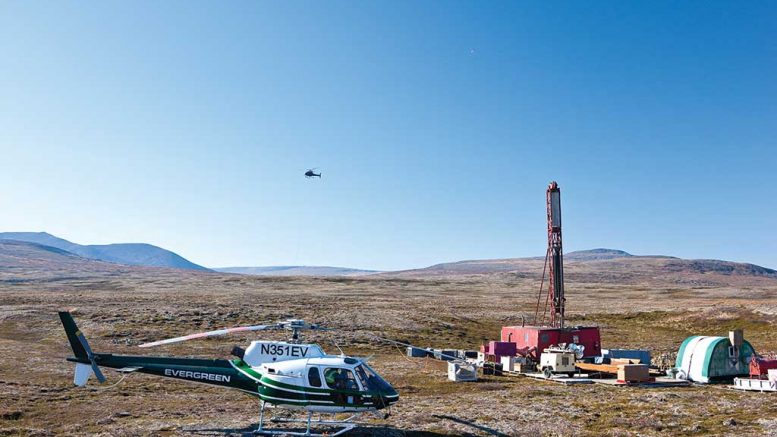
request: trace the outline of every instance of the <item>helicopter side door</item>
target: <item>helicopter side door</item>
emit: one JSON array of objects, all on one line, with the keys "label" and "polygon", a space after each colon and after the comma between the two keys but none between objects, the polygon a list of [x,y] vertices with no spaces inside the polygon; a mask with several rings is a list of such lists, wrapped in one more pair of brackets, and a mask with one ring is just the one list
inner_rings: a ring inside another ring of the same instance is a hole
[{"label": "helicopter side door", "polygon": [[334,390],[330,395],[331,400],[337,405],[356,406],[360,406],[364,405],[364,401],[363,390],[352,370],[346,368],[334,367],[326,367],[324,370],[324,382],[327,388]]}]

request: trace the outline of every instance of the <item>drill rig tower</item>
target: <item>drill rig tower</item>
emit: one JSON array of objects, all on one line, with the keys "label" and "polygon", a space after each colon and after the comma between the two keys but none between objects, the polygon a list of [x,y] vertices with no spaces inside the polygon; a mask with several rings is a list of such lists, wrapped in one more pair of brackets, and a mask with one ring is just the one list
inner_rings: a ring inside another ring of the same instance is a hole
[{"label": "drill rig tower", "polygon": [[[534,319],[535,326],[503,326],[501,332],[501,341],[515,343],[518,350],[527,350],[527,355],[537,361],[545,349],[554,345],[567,344],[575,344],[584,347],[584,358],[601,356],[600,332],[598,327],[575,326],[565,327],[565,298],[562,243],[560,189],[554,180],[547,186],[546,195],[548,244],[542,278],[537,298],[537,306]],[[550,307],[550,323],[545,326],[545,315]],[[548,282],[544,281],[549,267]],[[543,295],[545,302],[542,306]]]},{"label": "drill rig tower", "polygon": [[561,222],[560,190],[557,183],[554,181],[549,184],[546,192],[547,210],[548,244],[548,256],[550,260],[549,283],[549,299],[551,303],[551,313],[550,326],[558,328],[564,328],[564,307],[565,303],[564,288],[563,261]]}]

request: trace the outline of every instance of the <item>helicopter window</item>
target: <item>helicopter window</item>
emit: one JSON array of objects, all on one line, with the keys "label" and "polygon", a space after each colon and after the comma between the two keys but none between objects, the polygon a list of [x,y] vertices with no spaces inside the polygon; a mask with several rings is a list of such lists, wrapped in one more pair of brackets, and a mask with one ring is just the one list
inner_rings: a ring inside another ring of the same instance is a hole
[{"label": "helicopter window", "polygon": [[354,374],[350,370],[341,368],[327,368],[324,372],[324,376],[327,386],[332,389],[341,390],[360,390]]},{"label": "helicopter window", "polygon": [[354,369],[363,386],[368,390],[372,390],[377,391],[390,389],[391,387],[388,383],[379,376],[370,368],[364,364],[361,364]]},{"label": "helicopter window", "polygon": [[318,367],[310,367],[308,373],[308,381],[311,387],[321,387],[322,383],[320,373]]}]

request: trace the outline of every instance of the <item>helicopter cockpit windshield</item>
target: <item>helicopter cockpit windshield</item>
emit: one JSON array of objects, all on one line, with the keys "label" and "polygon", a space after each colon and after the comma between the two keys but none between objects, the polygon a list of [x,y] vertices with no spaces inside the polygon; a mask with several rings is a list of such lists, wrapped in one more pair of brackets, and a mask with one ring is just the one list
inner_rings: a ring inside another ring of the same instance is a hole
[{"label": "helicopter cockpit windshield", "polygon": [[392,389],[391,385],[379,376],[377,373],[364,363],[362,363],[354,368],[354,370],[362,385],[367,391],[386,391]]}]

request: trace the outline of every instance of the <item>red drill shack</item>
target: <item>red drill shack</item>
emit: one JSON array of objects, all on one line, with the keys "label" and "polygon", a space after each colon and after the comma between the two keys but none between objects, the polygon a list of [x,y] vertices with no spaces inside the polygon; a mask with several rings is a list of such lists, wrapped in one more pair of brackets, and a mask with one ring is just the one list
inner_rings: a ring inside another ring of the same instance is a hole
[{"label": "red drill shack", "polygon": [[585,347],[583,357],[595,357],[601,355],[600,333],[598,327],[573,327],[561,328],[526,326],[506,326],[501,329],[501,341],[514,343],[520,349],[535,347],[527,354],[537,361],[544,350],[552,345],[557,345],[561,343],[581,345]]}]

